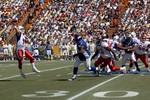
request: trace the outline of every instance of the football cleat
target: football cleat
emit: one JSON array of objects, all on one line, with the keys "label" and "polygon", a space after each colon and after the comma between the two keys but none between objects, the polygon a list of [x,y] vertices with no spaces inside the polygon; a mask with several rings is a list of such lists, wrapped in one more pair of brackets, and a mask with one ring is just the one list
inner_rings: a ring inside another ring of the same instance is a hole
[{"label": "football cleat", "polygon": [[96,76],[100,76],[100,70],[97,70],[95,74]]},{"label": "football cleat", "polygon": [[41,73],[40,72],[37,68],[33,68],[32,71],[37,73]]},{"label": "football cleat", "polygon": [[71,79],[67,79],[70,81],[72,81],[76,80],[76,75],[73,75]]},{"label": "football cleat", "polygon": [[128,73],[126,71],[126,67],[123,67],[119,69],[125,74]]},{"label": "football cleat", "polygon": [[107,71],[107,73],[111,73],[111,70],[108,66]]},{"label": "football cleat", "polygon": [[20,70],[20,75],[24,78],[26,78],[26,75],[21,71]]},{"label": "football cleat", "polygon": [[140,72],[140,68],[138,67],[137,66],[137,71]]},{"label": "football cleat", "polygon": [[147,71],[150,72],[150,68],[148,66]]}]

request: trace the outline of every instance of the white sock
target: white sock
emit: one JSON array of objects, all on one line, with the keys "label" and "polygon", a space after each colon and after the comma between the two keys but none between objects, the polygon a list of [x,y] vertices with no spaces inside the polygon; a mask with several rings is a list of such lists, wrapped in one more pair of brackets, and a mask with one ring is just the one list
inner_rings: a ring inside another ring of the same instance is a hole
[{"label": "white sock", "polygon": [[35,68],[35,63],[33,63],[35,62],[31,63],[32,68],[35,69],[36,67]]},{"label": "white sock", "polygon": [[99,69],[99,67],[96,67],[96,71],[100,70]]}]

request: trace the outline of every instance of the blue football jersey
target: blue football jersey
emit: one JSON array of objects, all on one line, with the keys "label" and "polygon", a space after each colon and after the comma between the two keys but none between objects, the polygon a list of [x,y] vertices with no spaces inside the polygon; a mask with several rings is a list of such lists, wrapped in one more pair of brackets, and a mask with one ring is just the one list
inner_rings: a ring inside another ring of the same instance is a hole
[{"label": "blue football jersey", "polygon": [[[136,46],[136,42],[132,40],[134,39],[129,40],[131,41],[127,41],[127,39],[126,39],[122,41],[122,43],[125,47]],[[134,51],[131,51],[125,50],[125,53],[132,53]]]},{"label": "blue football jersey", "polygon": [[87,43],[83,40],[79,40],[81,41],[77,42],[77,49],[80,50],[82,46],[83,47],[84,47],[85,52],[83,53],[79,53],[79,59],[83,61],[87,60],[85,59],[88,58],[91,54],[89,50],[88,51]]}]

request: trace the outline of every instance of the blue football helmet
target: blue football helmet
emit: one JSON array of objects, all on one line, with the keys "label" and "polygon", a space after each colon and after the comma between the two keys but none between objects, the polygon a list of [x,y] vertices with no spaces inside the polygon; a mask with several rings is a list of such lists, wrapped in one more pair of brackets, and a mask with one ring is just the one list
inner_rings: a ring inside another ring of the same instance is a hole
[{"label": "blue football helmet", "polygon": [[74,38],[75,42],[81,41],[79,40],[82,40],[82,35],[78,34],[75,35],[75,40]]}]

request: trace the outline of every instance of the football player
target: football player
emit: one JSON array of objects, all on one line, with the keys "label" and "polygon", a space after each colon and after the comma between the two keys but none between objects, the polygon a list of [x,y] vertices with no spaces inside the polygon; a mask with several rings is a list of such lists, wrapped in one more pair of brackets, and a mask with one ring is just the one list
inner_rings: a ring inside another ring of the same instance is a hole
[{"label": "football player", "polygon": [[127,61],[128,60],[132,60],[134,63],[136,67],[136,70],[140,72],[140,67],[139,69],[138,63],[135,57],[134,52],[136,48],[136,44],[137,45],[135,41],[132,39],[132,35],[131,34],[127,34],[126,39],[125,38],[122,42],[122,46],[125,47],[129,48],[127,49],[125,49],[124,52],[125,52],[122,59],[122,67],[125,67],[125,65]]},{"label": "football player", "polygon": [[[136,58],[136,60],[140,59],[144,63],[146,69],[147,68],[147,69],[150,72],[149,64],[148,64],[148,57],[147,57],[147,52],[150,47],[150,42],[149,41],[146,41],[146,37],[142,36],[142,39],[137,42],[137,45],[135,50],[135,58]],[[132,61],[130,62],[130,67],[132,67],[133,66],[133,62]],[[130,69],[131,69],[131,68]]]},{"label": "football player", "polygon": [[33,56],[35,60],[39,60],[40,61],[39,48],[39,43],[37,41],[33,41],[32,48],[33,52]]},{"label": "football player", "polygon": [[105,68],[107,69],[107,73],[110,73],[112,71],[122,70],[125,74],[126,71],[126,68],[125,67],[121,68],[116,66],[114,62],[114,59],[118,60],[117,59],[116,54],[114,49],[115,47],[114,45],[118,44],[117,43],[111,39],[106,39],[106,37],[102,36],[101,40],[100,38],[99,41],[97,43],[96,50],[95,54],[92,56],[92,60],[99,52],[100,56],[96,61],[95,63],[95,67],[101,66],[100,67],[100,69]]},{"label": "football player", "polygon": [[25,27],[21,26],[16,27],[15,25],[14,29],[16,30],[16,37],[17,41],[16,46],[16,54],[18,61],[18,67],[20,71],[21,76],[25,78],[26,78],[26,76],[23,71],[22,67],[23,63],[23,55],[25,55],[30,61],[32,67],[32,71],[35,72],[39,73],[40,72],[36,67],[34,62],[34,58],[29,51],[25,49],[25,43],[28,42],[29,42],[27,37],[26,37],[24,33],[25,31],[24,32],[24,28]]},{"label": "football player", "polygon": [[51,61],[53,47],[52,48],[52,43],[51,45],[50,41],[47,41],[46,45],[45,46],[46,55],[46,59],[49,60],[50,59]]},{"label": "football player", "polygon": [[72,79],[68,79],[71,80],[75,80],[77,76],[78,68],[78,67],[81,63],[85,63],[84,64],[87,70],[91,71],[95,71],[96,69],[96,68],[91,66],[91,59],[90,61],[91,57],[91,54],[89,50],[88,51],[87,43],[83,40],[81,35],[80,34],[76,34],[75,36],[75,40],[77,45],[77,53],[72,56],[75,58],[75,59],[73,71]]}]

